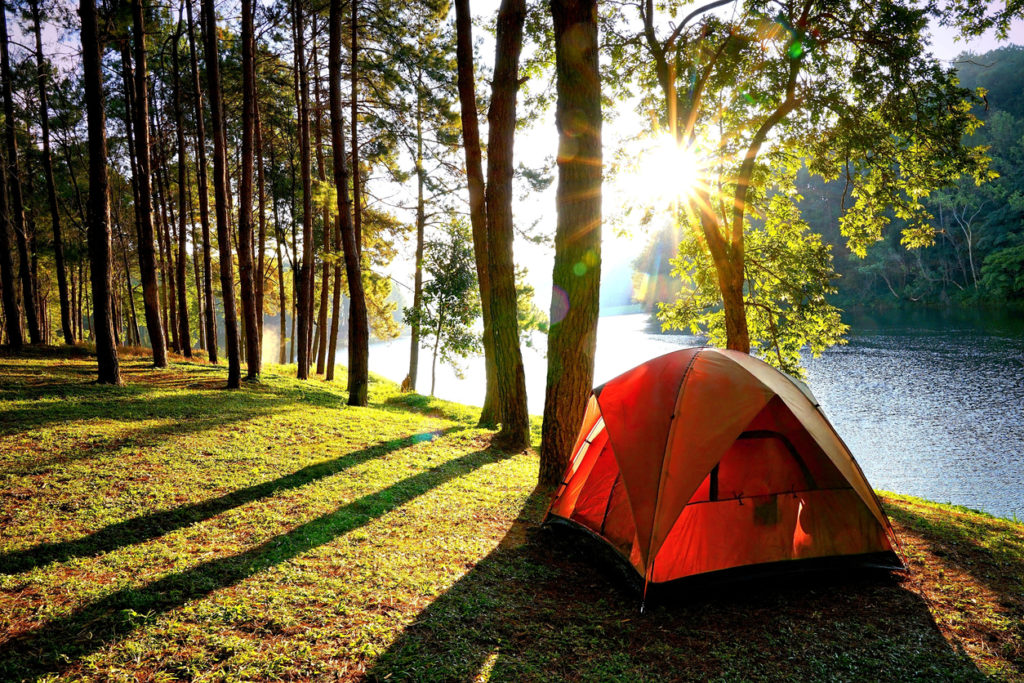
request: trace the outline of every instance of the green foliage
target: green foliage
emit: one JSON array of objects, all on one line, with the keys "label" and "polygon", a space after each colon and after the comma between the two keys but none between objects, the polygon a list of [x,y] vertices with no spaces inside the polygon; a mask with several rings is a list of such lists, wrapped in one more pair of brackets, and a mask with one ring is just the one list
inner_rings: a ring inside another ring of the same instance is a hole
[{"label": "green foliage", "polygon": [[1018,246],[1001,249],[993,252],[986,257],[981,270],[983,282],[987,290],[1002,298],[1009,299],[1024,299],[1024,244]]},{"label": "green foliage", "polygon": [[[955,73],[932,57],[926,47],[927,10],[902,0],[868,3],[816,0],[799,4],[749,0],[725,16],[699,9],[684,26],[673,17],[691,12],[686,2],[667,2],[656,10],[672,20],[652,16],[653,8],[639,10],[647,25],[639,29],[626,9],[610,20],[610,32],[622,39],[618,80],[634,82],[641,90],[640,113],[651,117],[653,133],[667,129],[699,162],[701,181],[696,189],[679,188],[689,204],[686,225],[692,234],[685,238],[676,271],[691,274],[692,291],[668,318],[682,325],[700,319],[715,343],[722,343],[721,319],[707,317],[719,302],[735,307],[734,300],[715,295],[715,287],[730,288],[730,269],[743,273],[745,312],[753,346],[768,361],[794,371],[802,346],[816,352],[840,340],[844,328],[824,296],[833,292],[834,273],[821,239],[809,237],[795,194],[801,166],[827,181],[843,178],[852,204],[841,203],[837,224],[849,250],[862,256],[896,224],[903,247],[918,248],[935,243],[936,229],[926,197],[964,175],[978,184],[993,177],[984,146],[964,141],[981,123],[971,112],[972,94],[958,85]],[[766,273],[769,266],[778,273],[776,280]]]},{"label": "green foliage", "polygon": [[998,112],[1005,112],[1019,118],[1024,116],[1024,89],[1020,88],[1021,76],[1024,71],[1024,46],[1016,45],[1009,45],[988,52],[979,54],[968,52],[959,56],[955,63],[957,73],[961,86],[974,92],[978,92],[983,99],[975,104],[974,112],[978,117],[987,122],[992,115]]},{"label": "green foliage", "polygon": [[392,296],[393,282],[383,271],[391,264],[397,252],[396,241],[410,231],[410,226],[400,221],[390,213],[372,208],[365,208],[363,214],[363,281],[369,321],[372,333],[377,339],[391,339],[400,335],[400,325],[396,315],[397,305]]},{"label": "green foliage", "polygon": [[1005,0],[999,3],[978,2],[974,0],[951,0],[941,5],[942,24],[959,29],[967,36],[979,36],[992,28],[1002,40],[1008,37],[1012,21],[1024,17],[1024,0]]},{"label": "green foliage", "polygon": [[[935,304],[964,303],[997,303],[1011,291],[1003,286],[992,289],[997,280],[981,278],[981,264],[994,252],[1018,245],[1024,221],[1024,101],[1020,96],[1024,48],[1008,47],[957,61],[957,75],[962,85],[981,91],[986,100],[975,100],[973,112],[985,122],[967,138],[965,144],[974,145],[991,158],[985,182],[979,185],[968,175],[932,192],[930,196],[919,200],[927,217],[926,225],[915,233],[928,238],[928,246],[907,251],[900,244],[911,222],[888,207],[881,206],[890,227],[880,233],[882,241],[848,243],[836,228],[856,189],[843,172],[830,182],[801,171],[796,182],[803,197],[800,207],[812,229],[821,233],[834,249],[842,279],[836,301],[846,305],[902,301]],[[864,258],[846,258],[852,247],[859,247]]]},{"label": "green foliage", "polygon": [[532,348],[534,344],[532,331],[537,331],[547,335],[549,322],[547,314],[535,305],[535,288],[526,281],[527,275],[527,268],[520,266],[516,266],[515,277],[517,300],[517,313],[518,327],[521,343]]},{"label": "green foliage", "polygon": [[471,230],[464,220],[456,218],[449,223],[440,238],[425,241],[423,269],[426,275],[421,308],[405,308],[405,323],[410,324],[419,323],[424,348],[432,340],[435,365],[438,357],[455,370],[457,376],[462,376],[458,361],[482,350],[482,338],[472,326],[481,314]]},{"label": "green foliage", "polygon": [[[843,336],[849,327],[840,320],[840,312],[826,297],[835,292],[831,248],[817,234],[810,232],[795,203],[798,198],[777,193],[772,196],[762,225],[748,228],[746,235],[745,301],[752,351],[785,372],[801,377],[800,352],[805,346],[816,357],[829,346],[845,343]],[[693,230],[685,230],[678,257],[672,260],[673,275],[684,282],[684,294],[674,302],[660,305],[659,317],[665,329],[690,329],[693,333],[707,335],[711,344],[722,347],[726,345],[724,312],[721,306],[721,296],[713,263]]]}]

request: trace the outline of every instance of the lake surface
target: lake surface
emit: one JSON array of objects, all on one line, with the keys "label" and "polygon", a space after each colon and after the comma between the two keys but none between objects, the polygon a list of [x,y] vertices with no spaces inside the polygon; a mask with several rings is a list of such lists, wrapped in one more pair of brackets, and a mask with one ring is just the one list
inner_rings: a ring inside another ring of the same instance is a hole
[{"label": "lake surface", "polygon": [[[819,358],[806,360],[808,382],[824,411],[853,452],[874,487],[983,510],[994,515],[1024,519],[1024,321],[1020,317],[972,312],[919,311],[845,316],[852,329],[846,346],[832,348]],[[648,359],[687,346],[701,345],[702,338],[680,334],[664,335],[651,331],[646,314],[600,318],[594,381],[599,384]],[[447,366],[438,365],[436,396],[477,406],[482,402],[485,382],[482,358],[466,361],[462,380]],[[370,346],[370,370],[400,382],[408,372],[409,340],[405,338]],[[544,337],[538,336],[534,348],[524,348],[529,408],[532,414],[542,414],[545,378]],[[430,393],[430,352],[421,349],[418,391]]]}]

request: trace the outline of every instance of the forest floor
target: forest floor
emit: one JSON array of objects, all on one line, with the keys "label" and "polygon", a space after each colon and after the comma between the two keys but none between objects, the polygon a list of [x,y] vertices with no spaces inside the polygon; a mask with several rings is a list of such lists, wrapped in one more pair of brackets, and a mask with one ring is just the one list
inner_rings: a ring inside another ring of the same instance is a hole
[{"label": "forest floor", "polygon": [[262,382],[228,393],[224,367],[178,361],[157,372],[140,355],[123,360],[124,387],[92,385],[94,363],[86,354],[44,349],[16,357],[0,355],[0,679],[174,680],[178,679],[471,680],[972,680],[986,677],[1024,681],[1024,525],[960,509],[884,494],[911,571],[886,578],[856,576],[757,585],[639,609],[638,597],[587,551],[540,526],[548,496],[536,488],[536,453],[506,454],[490,448],[490,433],[475,427],[473,408],[401,393],[393,383],[374,379],[369,409],[345,406],[344,380],[296,382],[293,368],[270,368]]}]

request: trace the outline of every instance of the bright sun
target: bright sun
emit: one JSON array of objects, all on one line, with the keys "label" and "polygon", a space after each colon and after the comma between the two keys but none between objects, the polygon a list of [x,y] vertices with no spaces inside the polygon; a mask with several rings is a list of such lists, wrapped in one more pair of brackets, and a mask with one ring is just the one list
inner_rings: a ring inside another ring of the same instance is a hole
[{"label": "bright sun", "polygon": [[643,204],[656,205],[667,204],[689,196],[701,180],[701,171],[699,161],[692,147],[686,147],[675,142],[670,136],[664,135],[650,140],[636,157],[635,169],[628,181],[630,198]]}]

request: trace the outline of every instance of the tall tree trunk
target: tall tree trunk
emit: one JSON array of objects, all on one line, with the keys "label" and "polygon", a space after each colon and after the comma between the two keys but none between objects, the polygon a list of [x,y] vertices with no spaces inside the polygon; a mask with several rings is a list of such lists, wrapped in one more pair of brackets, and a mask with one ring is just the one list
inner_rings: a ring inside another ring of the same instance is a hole
[{"label": "tall tree trunk", "polygon": [[[297,338],[296,321],[298,316],[299,298],[301,288],[299,275],[297,241],[297,223],[296,218],[297,210],[294,189],[296,185],[296,168],[294,151],[292,148],[289,159],[291,182],[290,187],[292,188],[290,205],[291,213],[291,245],[290,253],[293,291],[292,302],[292,313],[289,358],[289,364],[295,362],[295,351]],[[295,73],[295,99],[297,109],[301,109],[298,84],[298,71],[296,66]]]},{"label": "tall tree trunk", "polygon": [[457,64],[458,88],[468,184],[470,216],[474,245],[474,253],[482,305],[484,354],[485,358],[486,380],[485,396],[479,422],[481,426],[494,427],[499,421],[497,394],[497,368],[495,356],[491,307],[491,281],[488,268],[488,242],[485,192],[474,75],[472,29],[472,19],[468,0],[455,0],[457,44]]},{"label": "tall tree trunk", "polygon": [[192,256],[194,275],[194,282],[196,290],[197,315],[198,349],[206,350],[205,314],[203,280],[200,262],[199,249],[199,241],[195,225],[195,206],[191,181],[187,181],[187,185],[189,208],[189,222],[191,226],[191,235],[193,247]]},{"label": "tall tree trunk", "polygon": [[78,265],[78,283],[79,283],[76,302],[76,316],[78,332],[77,340],[81,341],[85,341],[85,337],[83,309],[85,282],[85,267],[84,260],[79,260]]},{"label": "tall tree trunk", "polygon": [[266,238],[265,179],[263,152],[263,140],[260,109],[258,96],[259,92],[257,82],[253,96],[255,120],[254,122],[255,152],[257,168],[258,227],[256,274],[254,283],[255,291],[256,317],[260,352],[262,357],[263,343],[264,320],[265,260]]},{"label": "tall tree trunk", "polygon": [[81,34],[85,100],[88,130],[89,160],[88,240],[93,299],[95,303],[93,325],[95,331],[99,384],[121,384],[117,352],[109,312],[111,281],[111,235],[109,221],[108,178],[107,171],[105,121],[100,44],[98,38],[97,14],[94,0],[80,0]]},{"label": "tall tree trunk", "polygon": [[[338,335],[340,330],[340,318],[342,279],[342,267],[339,259],[335,258],[333,268],[334,279],[333,283],[330,333],[327,363],[325,378],[328,381],[333,381],[335,374]],[[340,216],[333,221],[334,235],[335,255],[341,251],[341,221]]]},{"label": "tall tree trunk", "polygon": [[730,242],[723,237],[719,220],[713,211],[710,197],[705,190],[697,189],[690,205],[699,216],[706,243],[717,273],[719,288],[722,295],[726,326],[727,348],[745,353],[750,351],[749,333],[745,314],[743,261],[744,257],[742,237],[740,233],[738,242]]},{"label": "tall tree trunk", "polygon": [[597,0],[551,0],[555,43],[557,90],[556,121],[560,139],[558,159],[557,220],[553,289],[565,292],[567,298],[552,296],[548,337],[548,367],[540,459],[540,484],[557,486],[566,469],[573,444],[592,389],[599,306],[601,246],[602,123],[598,61]]},{"label": "tall tree trunk", "polygon": [[293,0],[293,8],[295,32],[295,59],[299,82],[299,150],[303,195],[303,254],[299,271],[298,316],[298,362],[297,379],[308,379],[311,365],[310,352],[312,325],[313,255],[312,209],[309,128],[309,94],[307,69],[305,61],[303,9],[298,0]]},{"label": "tall tree trunk", "polygon": [[11,254],[8,230],[8,206],[6,174],[6,161],[4,158],[0,171],[0,287],[2,294],[4,321],[8,344],[14,351],[20,351],[24,345],[21,328],[21,312],[17,299],[14,269]]},{"label": "tall tree trunk", "polygon": [[241,175],[239,198],[238,239],[238,255],[245,340],[246,344],[247,380],[254,381],[259,379],[261,368],[260,340],[256,317],[256,305],[253,281],[253,228],[252,223],[253,167],[254,155],[253,138],[255,119],[255,63],[254,58],[255,42],[253,22],[253,0],[242,0],[242,31],[243,111],[242,116]]},{"label": "tall tree trunk", "polygon": [[350,48],[351,66],[350,70],[351,92],[350,96],[351,116],[352,176],[352,189],[353,223],[358,254],[362,254],[362,204],[359,152],[358,125],[358,0],[351,0],[350,31]]},{"label": "tall tree trunk", "polygon": [[123,264],[125,272],[126,286],[130,309],[130,319],[132,328],[130,338],[135,345],[141,345],[141,335],[138,326],[138,320],[134,297],[134,289],[131,283],[131,276],[130,265],[128,257],[128,248],[122,231],[119,224],[118,231],[118,239],[121,245]]},{"label": "tall tree trunk", "polygon": [[287,361],[287,333],[287,296],[285,288],[284,265],[281,250],[281,238],[277,239],[278,280],[279,292],[280,319],[279,330],[279,364],[284,365]]},{"label": "tall tree trunk", "polygon": [[166,367],[167,363],[165,340],[159,308],[158,288],[156,276],[156,265],[153,242],[154,236],[152,208],[150,168],[146,52],[143,0],[132,0],[133,28],[135,43],[135,123],[134,127],[138,173],[138,189],[139,201],[138,218],[140,275],[143,287],[143,298],[146,323],[152,347],[154,366],[158,368]]},{"label": "tall tree trunk", "polygon": [[187,236],[188,199],[187,194],[187,155],[184,131],[184,121],[180,72],[179,42],[183,31],[183,12],[179,11],[178,24],[172,45],[173,82],[174,96],[174,109],[178,163],[178,242],[177,265],[178,329],[179,345],[181,353],[188,358],[192,357],[191,341],[186,292]]},{"label": "tall tree trunk", "polygon": [[[323,234],[323,251],[320,302],[318,317],[317,344],[318,348],[316,374],[324,375],[327,350],[327,308],[328,302],[330,265],[327,256],[331,251],[331,243],[330,212],[325,204],[322,212]],[[313,44],[316,112],[315,117],[316,156],[318,169],[318,177],[321,183],[326,183],[326,171],[324,162],[322,120],[323,106],[320,82],[320,69],[317,57],[318,52],[315,31]]]},{"label": "tall tree trunk", "polygon": [[[285,240],[284,230],[281,226],[276,189],[272,177],[271,182],[270,193],[273,210],[276,247],[276,256],[278,264],[279,308],[280,315],[278,340],[279,346],[279,364],[284,365],[287,361],[286,325],[287,319],[287,295],[285,287],[284,266],[282,254],[282,244]],[[274,138],[269,144],[270,162],[271,168],[276,168]]]},{"label": "tall tree trunk", "polygon": [[[70,266],[68,273],[69,295],[71,307],[71,322],[73,339],[77,341],[77,323],[75,314],[76,280],[74,266]],[[9,241],[3,242],[6,235],[0,236],[0,248],[9,247]],[[0,202],[0,212],[3,212],[6,206],[6,196]],[[0,218],[0,230],[6,231],[4,225],[4,221]],[[0,261],[0,277],[2,277],[2,261]],[[2,294],[2,283],[0,283],[0,294]],[[4,258],[0,255],[0,259]]]},{"label": "tall tree trunk", "polygon": [[192,0],[185,0],[189,37],[189,44],[196,128],[197,172],[197,183],[203,244],[203,288],[205,337],[207,353],[210,363],[216,363],[218,359],[218,339],[216,321],[216,310],[214,305],[210,225],[209,194],[207,176],[206,140],[197,51],[195,43],[195,30],[192,11]]},{"label": "tall tree trunk", "polygon": [[441,340],[442,330],[442,317],[439,313],[437,327],[435,331],[435,342],[432,356],[431,379],[431,386],[430,395],[435,396],[436,380],[436,371],[437,359]]},{"label": "tall tree trunk", "polygon": [[36,52],[37,80],[39,91],[40,119],[43,147],[43,166],[53,234],[54,264],[57,276],[63,339],[67,345],[74,345],[74,340],[71,319],[71,310],[64,253],[60,216],[55,185],[51,152],[46,75],[47,71],[43,56],[41,33],[41,21],[39,7],[39,0],[31,0],[30,5],[33,20]]},{"label": "tall tree trunk", "polygon": [[[417,85],[416,122],[416,144],[417,203],[416,222],[416,244],[413,309],[416,314],[411,325],[410,356],[410,367],[407,379],[408,390],[415,391],[418,373],[420,334],[419,316],[422,309],[422,290],[423,286],[422,275],[424,252],[425,212],[425,172],[423,160],[423,138],[422,121],[423,117],[422,100],[422,80]],[[432,386],[431,395],[433,395],[433,376],[434,372],[432,368]]]},{"label": "tall tree trunk", "polygon": [[156,196],[159,209],[157,225],[158,243],[162,242],[161,266],[166,300],[165,332],[170,347],[175,353],[180,353],[180,342],[178,336],[178,320],[176,298],[176,279],[174,261],[174,250],[171,245],[177,241],[172,239],[172,227],[175,222],[174,210],[171,204],[167,171],[168,155],[166,151],[164,134],[160,123],[162,119],[158,118],[155,113],[158,102],[154,96],[151,110],[151,127],[156,137],[154,143],[155,152],[153,158],[153,175],[157,190]]},{"label": "tall tree trunk", "polygon": [[[131,186],[135,216],[136,233],[138,232],[139,210],[140,203],[138,191],[138,171],[134,132],[134,99],[135,101],[129,38],[124,38],[120,44],[120,53],[122,65],[121,73],[124,98],[124,113],[123,122],[125,130],[131,176]],[[69,173],[73,174],[69,162]]]},{"label": "tall tree trunk", "polygon": [[[168,277],[165,234],[166,214],[161,203],[162,191],[159,179],[160,160],[155,149],[155,145],[151,145],[150,152],[151,174],[152,181],[151,194],[153,205],[154,227],[157,249],[156,253],[160,303],[162,320],[164,324],[165,342],[171,350],[176,351],[169,337],[169,327],[173,327],[169,313],[167,290]],[[150,128],[151,136],[157,134],[157,130],[151,115],[150,120]],[[153,110],[152,102],[149,110]]]},{"label": "tall tree trunk", "polygon": [[[38,246],[34,212],[31,208],[26,208],[25,215],[26,234],[30,266],[31,283],[35,298],[33,302],[41,334],[42,343],[47,343],[48,337],[43,294],[40,284],[38,273]],[[24,192],[29,197],[35,197],[35,191],[32,183],[34,176],[31,166],[31,159],[26,155],[25,163]]]},{"label": "tall tree trunk", "polygon": [[8,45],[9,40],[6,18],[6,3],[0,3],[0,81],[2,81],[2,91],[5,121],[6,163],[6,178],[9,190],[8,203],[8,213],[17,244],[19,255],[22,290],[22,301],[28,325],[29,337],[32,344],[42,343],[42,333],[36,307],[36,293],[33,285],[26,230],[23,199],[19,166],[13,101],[12,82]]},{"label": "tall tree trunk", "polygon": [[[366,304],[361,274],[360,252],[357,232],[352,221],[348,193],[348,176],[345,160],[343,121],[343,105],[340,84],[342,63],[341,58],[343,0],[331,0],[330,9],[329,70],[331,121],[334,173],[337,190],[341,237],[350,297],[349,332],[348,404],[366,406],[368,401],[368,341],[369,335]],[[353,1],[353,15],[356,5]]]},{"label": "tall tree trunk", "polygon": [[486,193],[488,232],[488,270],[491,281],[491,308],[498,382],[497,386],[501,427],[495,443],[506,450],[518,450],[529,446],[529,425],[524,372],[518,334],[517,302],[514,278],[512,196],[513,150],[516,115],[516,99],[519,85],[518,69],[525,15],[525,0],[503,0],[498,13],[495,66],[489,115],[488,170]]},{"label": "tall tree trunk", "polygon": [[213,0],[202,0],[201,4],[204,28],[205,56],[214,146],[214,187],[220,273],[228,365],[229,369],[227,388],[239,388],[241,375],[239,356],[239,339],[235,308],[233,264],[227,202],[228,194],[227,171],[223,111],[219,64],[218,38]]}]

